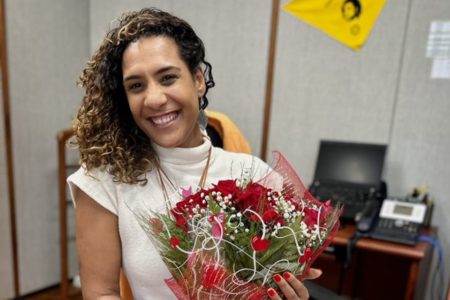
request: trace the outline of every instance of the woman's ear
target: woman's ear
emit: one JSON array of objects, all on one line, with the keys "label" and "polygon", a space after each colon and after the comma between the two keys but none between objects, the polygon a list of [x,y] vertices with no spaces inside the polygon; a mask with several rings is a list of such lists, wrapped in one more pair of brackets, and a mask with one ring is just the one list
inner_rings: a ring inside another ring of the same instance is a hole
[{"label": "woman's ear", "polygon": [[202,68],[199,67],[196,71],[194,77],[195,83],[198,93],[198,97],[202,97],[205,93],[206,87],[205,79]]}]

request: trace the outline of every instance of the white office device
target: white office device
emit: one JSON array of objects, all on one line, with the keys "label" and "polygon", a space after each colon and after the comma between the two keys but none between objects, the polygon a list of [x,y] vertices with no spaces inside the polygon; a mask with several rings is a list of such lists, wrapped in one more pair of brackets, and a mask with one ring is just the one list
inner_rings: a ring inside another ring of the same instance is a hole
[{"label": "white office device", "polygon": [[385,199],[382,204],[381,210],[379,215],[381,219],[382,218],[394,219],[403,221],[407,221],[417,223],[423,223],[425,216],[427,207],[425,204],[400,201],[396,200]]},{"label": "white office device", "polygon": [[420,203],[415,203],[389,199],[385,199],[382,204],[378,217],[377,223],[371,235],[372,238],[410,245],[415,245],[418,241],[423,222],[424,222],[427,209],[427,205]]}]

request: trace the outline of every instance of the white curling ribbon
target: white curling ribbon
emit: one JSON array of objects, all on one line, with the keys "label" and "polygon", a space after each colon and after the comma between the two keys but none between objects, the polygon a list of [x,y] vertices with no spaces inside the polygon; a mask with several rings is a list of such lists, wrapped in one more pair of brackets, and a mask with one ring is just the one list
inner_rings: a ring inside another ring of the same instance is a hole
[{"label": "white curling ribbon", "polygon": [[[302,251],[299,249],[301,248],[299,245],[298,240],[296,236],[296,232],[291,228],[287,226],[280,226],[282,227],[278,227],[274,232],[274,237],[281,239],[284,238],[291,236],[294,238],[296,248],[299,254],[299,255],[303,255]],[[286,235],[282,236],[277,235],[279,230],[281,230],[282,229],[286,229],[290,231],[291,233],[290,235]]]},{"label": "white curling ribbon", "polygon": [[266,226],[264,221],[260,215],[256,212],[248,208],[244,211],[244,215],[247,212],[249,212],[253,214],[258,218],[262,225],[262,234],[261,239],[263,239],[265,238],[266,230]]}]

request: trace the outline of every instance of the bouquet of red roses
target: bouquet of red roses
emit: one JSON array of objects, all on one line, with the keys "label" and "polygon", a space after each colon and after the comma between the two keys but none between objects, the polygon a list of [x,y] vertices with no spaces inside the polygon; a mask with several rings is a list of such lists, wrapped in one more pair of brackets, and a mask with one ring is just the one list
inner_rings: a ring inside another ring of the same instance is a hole
[{"label": "bouquet of red roses", "polygon": [[170,210],[170,215],[160,214],[140,215],[141,224],[154,243],[174,278],[164,280],[179,299],[266,299],[266,288],[277,286],[272,280],[273,275],[287,271],[301,277],[320,253],[327,247],[339,226],[340,208],[331,206],[330,202],[322,203],[313,198],[290,165],[281,154],[275,152],[276,162],[271,173],[257,182],[243,176],[237,179],[220,181],[211,188],[202,190],[187,196]]}]

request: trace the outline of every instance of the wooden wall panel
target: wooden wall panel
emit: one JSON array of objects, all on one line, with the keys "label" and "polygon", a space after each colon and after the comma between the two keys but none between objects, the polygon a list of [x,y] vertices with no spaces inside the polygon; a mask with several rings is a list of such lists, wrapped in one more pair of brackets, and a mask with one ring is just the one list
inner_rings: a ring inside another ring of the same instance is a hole
[{"label": "wooden wall panel", "polygon": [[2,96],[1,71],[0,73],[0,279],[0,299],[6,299],[14,296],[12,251],[11,240],[11,233],[9,209],[9,202],[7,178],[8,178],[7,172],[6,155],[4,128],[4,119],[3,102],[4,100]]},{"label": "wooden wall panel", "polygon": [[11,147],[11,134],[9,118],[9,93],[6,37],[5,4],[3,0],[0,0],[0,278],[3,278],[0,282],[0,299],[10,298],[16,295],[19,288],[17,265],[17,255],[16,248],[13,244],[12,236],[17,236],[12,232],[15,230],[14,221],[14,214],[10,213],[14,211],[14,197],[14,193],[11,189],[14,183],[10,180],[12,168]]}]

